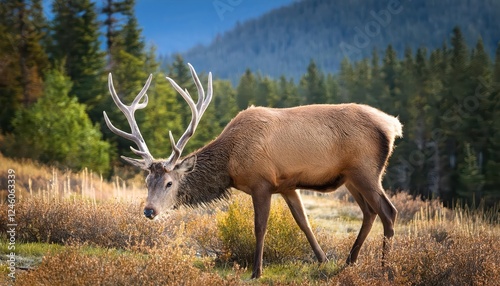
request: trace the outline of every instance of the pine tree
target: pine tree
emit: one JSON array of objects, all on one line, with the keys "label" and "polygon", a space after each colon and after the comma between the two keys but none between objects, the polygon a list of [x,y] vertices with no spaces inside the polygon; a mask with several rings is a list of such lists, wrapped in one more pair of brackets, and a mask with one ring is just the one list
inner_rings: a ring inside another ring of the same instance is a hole
[{"label": "pine tree", "polygon": [[254,76],[250,69],[247,69],[240,79],[239,83],[237,87],[236,96],[236,103],[239,110],[245,109],[249,106],[254,103],[255,98],[256,94],[256,81]]},{"label": "pine tree", "polygon": [[396,52],[390,44],[386,50],[384,55],[382,69],[381,68],[382,76],[382,81],[384,84],[384,90],[379,97],[380,108],[385,111],[391,114],[396,115],[400,115],[402,107],[400,84],[400,70],[399,61],[397,58]]},{"label": "pine tree", "polygon": [[[408,120],[407,111],[410,107],[409,100],[418,88],[417,85],[417,79],[415,73],[418,71],[416,65],[416,59],[414,59],[412,51],[410,47],[406,48],[404,53],[404,57],[400,65],[400,81],[399,79],[400,85],[399,89],[400,91],[400,95],[398,99],[400,103],[400,106],[398,114],[401,121],[406,123]],[[419,49],[422,54],[419,60],[418,64],[423,66],[422,68],[426,69],[426,52]]]},{"label": "pine tree", "polygon": [[258,80],[257,89],[255,96],[255,105],[260,106],[264,106],[275,107],[278,103],[278,96],[277,96],[275,83],[269,77],[265,77]]},{"label": "pine tree", "polygon": [[189,85],[190,86],[195,86],[192,82],[192,78],[188,67],[182,56],[180,54],[176,54],[173,62],[169,68],[169,76],[171,76],[180,86],[185,87]]},{"label": "pine tree", "polygon": [[425,167],[425,160],[414,160],[414,154],[424,155],[426,141],[425,134],[426,127],[424,121],[424,117],[422,110],[425,103],[425,95],[422,87],[424,79],[418,75],[425,72],[426,66],[425,51],[418,49],[416,57],[414,60],[411,49],[407,48],[405,51],[404,58],[400,64],[400,76],[398,81],[400,88],[400,96],[397,100],[402,103],[398,113],[401,122],[403,122],[405,137],[398,144],[397,152],[395,151],[394,157],[398,157],[405,169],[405,178],[401,178],[399,188],[410,189],[412,193],[424,193],[426,184]]},{"label": "pine tree", "polygon": [[276,106],[281,108],[286,107],[298,106],[301,103],[297,88],[294,83],[291,77],[288,81],[284,75],[279,78],[277,85],[278,85],[277,89],[278,99]]},{"label": "pine tree", "polygon": [[366,103],[375,107],[380,106],[379,97],[385,92],[385,86],[383,82],[379,56],[377,49],[372,50],[371,69],[371,81]]},{"label": "pine tree", "polygon": [[456,157],[451,156],[451,142],[449,139],[451,132],[450,127],[455,119],[453,109],[455,105],[453,97],[450,90],[451,86],[451,57],[452,53],[445,41],[440,49],[435,51],[431,56],[431,63],[433,63],[434,76],[442,86],[441,91],[436,99],[437,114],[436,119],[435,131],[432,137],[437,146],[437,156],[436,163],[438,171],[439,196],[445,201],[452,202],[454,194],[452,187],[453,181],[457,179],[452,176],[451,164],[456,164]]},{"label": "pine tree", "polygon": [[[107,52],[110,60],[112,58],[111,54],[116,45],[119,45],[120,39],[120,27],[124,17],[134,18],[134,14],[133,10],[135,5],[135,0],[124,0],[120,1],[112,0],[105,0],[103,8],[101,9],[101,13],[105,15],[105,19],[103,23],[106,29],[106,33],[105,34],[106,38]],[[112,69],[111,65],[109,68]]]},{"label": "pine tree", "polygon": [[[423,91],[426,95],[424,108],[425,120],[425,125],[428,126],[426,131],[428,139],[426,143],[426,157],[429,165],[427,177],[429,193],[434,197],[441,197],[440,188],[442,179],[445,173],[442,171],[443,157],[442,143],[443,139],[440,135],[442,133],[440,127],[440,116],[442,112],[439,105],[442,97],[445,92],[443,86],[443,80],[445,77],[446,65],[443,64],[445,56],[441,49],[436,49],[431,54],[429,60],[428,69],[418,69],[416,73],[419,78],[424,81]],[[417,53],[417,64],[421,61]]]},{"label": "pine tree", "polygon": [[126,24],[123,27],[123,28],[120,32],[122,39],[122,45],[124,50],[128,53],[136,57],[140,57],[144,55],[145,47],[144,41],[141,35],[141,30],[139,27],[138,22],[135,16],[132,15],[128,17]]},{"label": "pine tree", "polygon": [[[466,71],[468,74],[468,91],[467,95],[463,100],[461,106],[463,121],[463,126],[460,127],[460,133],[461,140],[471,142],[468,147],[471,150],[465,150],[466,157],[470,151],[476,160],[477,172],[479,176],[484,176],[485,168],[485,156],[488,152],[487,151],[488,140],[493,132],[490,122],[492,117],[490,94],[489,88],[491,85],[490,59],[484,49],[482,39],[479,39],[472,53],[470,61],[469,67]],[[475,189],[477,199],[482,199],[482,186]],[[467,184],[461,184],[460,188],[471,189]],[[465,174],[462,172],[460,176],[468,176],[471,174]],[[464,156],[463,160],[468,159]]]},{"label": "pine tree", "polygon": [[491,83],[488,89],[489,93],[490,108],[489,109],[491,116],[489,124],[491,127],[491,133],[488,140],[487,151],[486,174],[485,199],[486,203],[498,202],[500,199],[500,176],[497,175],[500,173],[500,43],[499,43],[496,50]]},{"label": "pine tree", "polygon": [[306,74],[301,78],[300,83],[301,88],[304,95],[305,103],[308,104],[318,104],[327,102],[327,94],[324,80],[324,76],[317,66],[313,60],[311,60],[307,70]]},{"label": "pine tree", "polygon": [[[450,52],[450,69],[447,80],[447,85],[449,88],[449,94],[445,97],[443,97],[443,107],[451,112],[444,115],[443,122],[446,122],[446,129],[451,140],[456,142],[456,137],[462,124],[463,117],[457,114],[457,110],[459,110],[464,99],[468,94],[468,90],[469,74],[467,74],[467,68],[469,64],[468,59],[468,51],[465,40],[459,28],[455,27],[453,31],[453,35],[451,39],[452,48]],[[452,152],[456,151],[454,146]],[[454,158],[457,154],[453,154]]]},{"label": "pine tree", "polygon": [[406,123],[409,119],[409,112],[405,112],[412,108],[420,108],[422,105],[414,106],[409,102],[413,99],[420,97],[425,97],[421,87],[421,83],[424,79],[418,77],[417,73],[427,69],[426,57],[425,50],[419,49],[417,51],[416,57],[414,58],[411,48],[405,48],[404,57],[400,63],[399,85],[400,95],[398,99],[401,106],[398,113],[400,120]]},{"label": "pine tree", "polygon": [[339,102],[350,102],[352,94],[352,88],[354,84],[354,73],[352,65],[347,58],[344,58],[341,63],[340,67],[339,76]]},{"label": "pine tree", "polygon": [[437,82],[436,67],[438,64],[439,58],[437,53],[433,52],[428,62],[427,53],[425,48],[418,48],[414,62],[408,50],[405,54],[405,59],[402,65],[402,92],[407,101],[406,105],[407,115],[401,115],[401,119],[405,121],[405,131],[407,135],[399,145],[404,149],[404,153],[403,158],[409,158],[409,162],[412,170],[410,180],[411,189],[413,193],[423,195],[427,197],[435,197],[439,196],[439,159],[438,145],[432,136],[436,126],[436,120],[435,119],[438,115],[436,103],[440,94],[439,83]]},{"label": "pine tree", "polygon": [[466,70],[468,63],[468,51],[467,47],[466,42],[459,27],[457,25],[453,30],[453,35],[451,39],[451,44],[452,48],[451,53],[451,72],[452,76],[456,76],[457,81],[466,77]]},{"label": "pine tree", "polygon": [[367,103],[369,100],[368,96],[370,87],[370,78],[371,76],[370,71],[370,67],[368,59],[364,59],[359,61],[354,64],[354,68],[353,73],[354,77],[354,81],[351,88],[351,96],[350,101],[357,103]]},{"label": "pine tree", "polygon": [[471,145],[472,150],[477,153],[482,169],[483,158],[488,138],[491,133],[489,124],[491,116],[490,108],[491,104],[488,92],[488,86],[490,86],[491,76],[490,66],[491,64],[489,57],[484,49],[482,39],[479,39],[472,53],[469,67],[466,72],[469,74],[468,81],[468,94],[462,101],[463,119],[462,134],[475,139]]},{"label": "pine tree", "polygon": [[48,61],[46,52],[42,44],[46,31],[46,23],[43,13],[42,5],[40,0],[0,0],[0,68],[0,103],[0,129],[9,132],[12,128],[10,121],[17,110],[22,107],[27,107],[34,103],[41,95],[43,86],[42,79],[43,73],[48,67]]},{"label": "pine tree", "polygon": [[211,104],[214,105],[215,113],[215,122],[218,122],[219,128],[216,133],[219,134],[222,130],[231,120],[238,112],[238,108],[236,104],[236,92],[229,81],[223,80],[214,80],[213,84],[214,88],[214,97]]},{"label": "pine tree", "polygon": [[339,94],[340,90],[338,82],[337,77],[330,73],[326,76],[326,82],[325,82],[327,94],[327,103],[333,104],[334,103],[338,103],[340,102],[339,98],[340,96]]},{"label": "pine tree", "polygon": [[473,204],[475,202],[479,202],[482,198],[483,194],[482,193],[485,182],[485,177],[482,173],[479,164],[478,159],[475,154],[475,151],[473,151],[470,144],[466,143],[464,146],[465,155],[464,153],[464,160],[460,162],[458,167],[460,174],[460,188],[456,191],[459,197],[466,200],[469,204]]},{"label": "pine tree", "polygon": [[445,136],[442,147],[443,162],[442,167],[444,172],[448,177],[443,180],[444,184],[442,187],[442,195],[447,199],[453,197],[458,188],[459,174],[457,169],[458,165],[463,159],[465,152],[461,143],[465,141],[462,130],[464,123],[464,116],[460,113],[465,98],[468,94],[468,75],[466,71],[468,66],[468,53],[465,40],[459,28],[455,26],[451,40],[451,46],[449,62],[450,62],[450,69],[445,84],[447,88],[447,92],[440,102],[441,111],[440,126]]},{"label": "pine tree", "polygon": [[101,134],[97,126],[93,126],[85,111],[86,107],[82,104],[78,103],[75,97],[70,96],[71,80],[55,69],[47,74],[45,82],[44,95],[31,107],[18,111],[13,121],[15,140],[15,150],[9,153],[22,157],[28,157],[42,162],[78,170],[87,167],[105,174],[109,169],[109,158],[110,144],[101,140]]},{"label": "pine tree", "polygon": [[71,93],[77,96],[78,100],[92,108],[97,104],[104,94],[104,53],[100,50],[99,31],[99,24],[96,11],[95,4],[89,0],[79,0],[71,1],[55,0],[52,7],[52,11],[54,16],[52,23],[52,32],[51,36],[52,42],[49,48],[51,59],[55,66],[63,65],[65,70],[73,83]]},{"label": "pine tree", "polygon": [[9,40],[11,37],[8,26],[1,20],[6,20],[6,6],[0,5],[0,54],[4,56],[0,56],[0,66],[5,67],[0,69],[0,132],[8,132],[12,131],[11,119],[13,118],[16,111],[21,107],[22,95],[22,90],[18,78],[20,78],[20,70],[15,51],[12,47]]}]

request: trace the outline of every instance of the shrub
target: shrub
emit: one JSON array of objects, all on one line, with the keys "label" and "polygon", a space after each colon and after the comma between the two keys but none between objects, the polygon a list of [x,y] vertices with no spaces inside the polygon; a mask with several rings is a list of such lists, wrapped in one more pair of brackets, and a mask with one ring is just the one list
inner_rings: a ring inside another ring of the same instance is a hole
[{"label": "shrub", "polygon": [[213,213],[221,211],[217,207],[215,211],[210,213],[199,211],[190,210],[190,215],[185,217],[185,232],[184,234],[187,238],[188,243],[191,243],[191,246],[195,248],[200,256],[219,257],[223,254],[222,249],[224,248],[222,240],[219,236],[219,231],[217,227],[216,215]]},{"label": "shrub", "polygon": [[429,215],[441,214],[446,215],[446,210],[443,205],[440,201],[436,199],[430,200],[423,200],[419,198],[415,198],[407,192],[398,192],[390,196],[390,199],[398,211],[397,223],[407,223],[414,219],[415,215],[423,211],[424,211]]},{"label": "shrub", "polygon": [[[223,262],[236,261],[242,265],[247,265],[253,261],[255,246],[253,211],[251,200],[249,196],[234,196],[234,200],[229,206],[227,212],[220,212],[217,217],[217,224],[219,231],[219,235],[223,244],[223,249],[219,259]],[[303,259],[310,256],[313,253],[305,236],[296,223],[284,201],[275,199],[272,202],[268,226],[265,240],[264,255],[264,260],[270,263],[276,263],[296,259]]]},{"label": "shrub", "polygon": [[[78,242],[85,242],[91,245],[115,248],[125,248],[136,245],[143,244],[151,246],[168,244],[170,240],[169,234],[174,235],[177,226],[163,221],[149,221],[142,216],[142,209],[139,203],[111,202],[100,202],[94,203],[90,201],[65,199],[55,200],[44,200],[37,196],[20,201],[16,205],[16,217],[18,240],[25,242],[40,242],[64,244]],[[7,230],[7,205],[0,205],[0,230]]]},{"label": "shrub", "polygon": [[[183,250],[174,245],[160,248],[148,248],[147,253],[142,255],[143,249],[129,253],[122,253],[114,251],[109,251],[94,253],[89,253],[81,245],[69,247],[63,252],[47,255],[36,269],[18,274],[15,285],[148,285],[237,285],[239,280],[238,276],[222,278],[217,274],[203,271],[193,266],[193,259],[186,256]],[[205,268],[211,268],[211,265],[204,265]]]}]

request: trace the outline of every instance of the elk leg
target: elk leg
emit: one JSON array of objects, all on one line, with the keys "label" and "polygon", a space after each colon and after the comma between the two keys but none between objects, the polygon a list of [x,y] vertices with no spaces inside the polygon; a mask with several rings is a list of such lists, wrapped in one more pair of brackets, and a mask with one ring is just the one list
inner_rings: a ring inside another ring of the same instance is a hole
[{"label": "elk leg", "polygon": [[387,197],[382,187],[380,182],[373,182],[369,180],[358,180],[352,182],[359,193],[370,207],[371,207],[380,218],[382,222],[384,230],[384,236],[382,262],[383,266],[391,247],[392,239],[394,235],[394,225],[397,214],[397,210],[396,209]]},{"label": "elk leg", "polygon": [[371,193],[370,195],[374,198],[373,202],[376,206],[371,205],[377,213],[381,219],[383,225],[384,231],[383,249],[382,256],[382,266],[384,266],[390,251],[392,247],[392,238],[394,235],[394,224],[396,219],[397,213],[396,209],[384,193],[382,188],[380,186],[381,193]]},{"label": "elk leg", "polygon": [[252,194],[252,201],[254,209],[254,223],[256,242],[256,248],[254,258],[254,264],[252,276],[252,279],[261,277],[262,271],[262,265],[264,245],[264,240],[266,232],[270,209],[271,199],[271,192],[266,191],[258,192],[254,191]]},{"label": "elk leg", "polygon": [[319,262],[324,262],[327,260],[326,256],[324,252],[319,245],[315,236],[312,230],[304,209],[304,207],[298,190],[293,189],[287,192],[281,193],[286,202],[296,222],[300,228],[305,234]]},{"label": "elk leg", "polygon": [[363,244],[367,236],[371,230],[373,223],[377,215],[373,209],[369,206],[355,187],[351,184],[346,184],[347,188],[361,209],[363,214],[363,218],[362,225],[356,240],[352,248],[346,261],[347,264],[352,264],[356,262],[358,255]]}]

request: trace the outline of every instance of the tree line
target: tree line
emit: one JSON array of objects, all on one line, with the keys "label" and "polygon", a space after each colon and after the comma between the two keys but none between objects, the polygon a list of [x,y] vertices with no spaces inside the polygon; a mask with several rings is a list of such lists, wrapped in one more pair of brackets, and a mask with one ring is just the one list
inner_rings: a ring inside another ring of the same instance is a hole
[{"label": "tree line", "polygon": [[[469,46],[475,44],[478,34],[482,35],[484,45],[488,51],[493,52],[500,37],[500,23],[497,19],[500,8],[500,0],[483,0],[480,5],[468,0],[422,0],[418,1],[404,0],[307,0],[294,2],[288,5],[268,12],[258,17],[236,24],[234,28],[218,35],[211,42],[204,45],[198,45],[181,54],[198,68],[212,71],[222,77],[236,83],[240,75],[248,68],[278,78],[285,70],[288,77],[300,78],[306,69],[312,56],[319,67],[326,73],[337,73],[342,60],[345,56],[354,62],[370,56],[373,48],[383,49],[390,43],[398,54],[403,55],[406,47],[410,47],[415,50],[422,44],[431,49],[440,48],[443,40],[448,38],[455,25],[459,25]],[[170,63],[171,59],[167,57],[165,61]],[[220,58],[229,59],[221,62]]]},{"label": "tree line", "polygon": [[[128,148],[132,143],[113,134],[105,126],[102,114],[104,109],[117,128],[128,130],[126,119],[115,106],[107,90],[107,74],[111,71],[119,97],[129,104],[143,86],[150,72],[155,76],[148,92],[149,106],[135,115],[152,154],[156,157],[166,157],[171,153],[168,131],[179,137],[190,120],[191,114],[188,106],[163,77],[168,75],[193,95],[197,94],[184,58],[179,55],[165,68],[161,68],[154,48],[146,45],[134,13],[134,0],[105,0],[100,7],[90,0],[66,1],[54,0],[51,7],[53,18],[45,19],[41,0],[0,0],[0,151],[8,156],[31,158],[63,168],[79,169],[88,167],[109,176],[123,169],[118,154],[133,156]],[[416,195],[442,198],[448,202],[458,198],[471,202],[483,199],[491,203],[500,199],[500,115],[500,45],[494,60],[490,59],[480,38],[474,47],[468,47],[459,28],[455,28],[451,37],[438,49],[428,50],[424,46],[414,51],[408,48],[402,56],[390,45],[383,51],[373,50],[371,57],[356,61],[343,60],[337,74],[323,73],[313,58],[301,77],[296,79],[283,75],[276,79],[248,69],[241,76],[235,88],[228,80],[214,79],[214,97],[186,151],[191,151],[202,146],[217,136],[231,119],[241,110],[253,105],[285,108],[305,104],[354,102],[369,104],[399,117],[404,126],[404,137],[399,139],[384,180],[385,187],[395,190],[407,190]],[[201,80],[206,83],[206,74],[201,72]]]}]

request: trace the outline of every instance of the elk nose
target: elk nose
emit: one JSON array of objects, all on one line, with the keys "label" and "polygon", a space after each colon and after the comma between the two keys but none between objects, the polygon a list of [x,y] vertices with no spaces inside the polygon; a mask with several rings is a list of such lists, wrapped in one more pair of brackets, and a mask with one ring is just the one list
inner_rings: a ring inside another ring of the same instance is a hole
[{"label": "elk nose", "polygon": [[147,218],[152,219],[155,217],[155,213],[154,209],[150,208],[145,208],[144,210],[144,214]]}]

